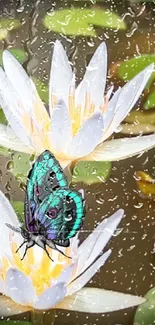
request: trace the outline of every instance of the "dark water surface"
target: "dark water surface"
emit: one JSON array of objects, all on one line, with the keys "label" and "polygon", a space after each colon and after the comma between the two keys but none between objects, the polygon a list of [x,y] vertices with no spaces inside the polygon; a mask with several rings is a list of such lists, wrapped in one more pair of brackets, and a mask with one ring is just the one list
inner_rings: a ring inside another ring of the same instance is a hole
[{"label": "dark water surface", "polygon": [[[154,148],[140,157],[133,158],[115,163],[113,163],[113,168],[110,177],[105,183],[98,185],[86,186],[82,185],[85,189],[88,210],[85,221],[85,229],[89,230],[93,229],[96,222],[111,214],[119,208],[124,208],[125,212],[125,217],[120,226],[122,230],[120,234],[114,237],[110,242],[108,246],[113,250],[111,257],[106,264],[94,277],[89,286],[97,287],[139,295],[145,295],[148,290],[155,285],[154,277],[155,269],[155,257],[151,252],[153,248],[154,241],[155,217],[155,201],[140,198],[138,194],[134,177],[134,172],[138,170],[143,170],[148,171],[154,178],[155,174],[155,163]],[[106,41],[108,48],[109,60],[108,58],[109,65],[117,61],[130,57],[144,53],[153,53],[155,37],[154,28],[154,7],[149,4],[143,9],[143,5],[133,4],[124,1],[117,3],[106,1],[99,5],[107,7],[124,16],[128,26],[127,31],[110,31],[102,29],[98,31],[99,35],[97,38],[71,37],[64,37],[46,30],[42,25],[41,21],[46,11],[52,8],[60,8],[68,6],[74,3],[70,1],[58,1],[54,2],[49,0],[47,1],[0,1],[0,12],[1,16],[12,16],[19,19],[23,22],[22,28],[12,33],[9,39],[4,42],[0,42],[1,49],[11,46],[25,49],[28,54],[28,59],[24,66],[30,74],[40,78],[42,81],[48,81],[51,48],[55,40],[59,38],[65,47],[68,55],[75,67],[79,81],[83,74],[86,64],[95,50],[102,40]],[[76,324],[83,325],[87,324],[92,325],[112,325],[116,324],[125,325],[129,325],[133,324],[133,317],[135,309],[130,309],[103,315],[89,314],[62,311],[56,311],[55,325],[65,324],[67,325]],[[1,156],[0,159],[0,169],[2,174],[0,188],[10,199],[19,201],[24,199],[24,192],[20,187],[20,185],[7,170],[7,159]],[[50,316],[45,316],[44,324],[50,324]],[[85,2],[75,1],[74,6],[83,6]],[[17,319],[17,317],[12,317],[12,319]],[[81,184],[78,184],[79,189]]]}]

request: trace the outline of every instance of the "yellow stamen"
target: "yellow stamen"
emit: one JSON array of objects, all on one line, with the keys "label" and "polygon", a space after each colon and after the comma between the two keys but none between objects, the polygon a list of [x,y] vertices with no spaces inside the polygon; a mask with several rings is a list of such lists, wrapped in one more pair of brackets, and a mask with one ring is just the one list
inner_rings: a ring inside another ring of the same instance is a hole
[{"label": "yellow stamen", "polygon": [[82,109],[80,105],[78,106],[77,106],[75,114],[75,121],[74,126],[72,123],[72,130],[73,136],[77,133],[81,126],[82,122],[81,109]]},{"label": "yellow stamen", "polygon": [[90,93],[88,92],[86,92],[85,98],[84,113],[84,118],[87,117],[85,118],[89,118],[90,114],[90,109],[91,103],[90,98],[91,100]]},{"label": "yellow stamen", "polygon": [[109,101],[109,99],[105,94],[104,99],[104,104],[100,106],[100,109],[105,115],[108,109]]},{"label": "yellow stamen", "polygon": [[[57,252],[53,251],[49,248],[47,248],[50,255],[54,260],[53,263],[44,251],[42,253],[42,258],[39,265],[35,263],[34,249],[32,247],[28,250],[24,260],[21,261],[21,257],[19,252],[15,253],[18,247],[13,237],[12,238],[11,243],[11,247],[13,259],[13,264],[10,263],[6,258],[2,258],[1,261],[2,266],[0,270],[0,279],[5,281],[7,272],[12,265],[24,273],[25,275],[30,277],[35,288],[37,295],[39,295],[47,288],[51,286],[51,282],[55,283],[55,281],[60,275],[64,268],[71,263],[71,260],[61,254]],[[70,256],[71,252],[69,247],[65,251],[66,255]],[[52,252],[57,256],[52,257]]]}]

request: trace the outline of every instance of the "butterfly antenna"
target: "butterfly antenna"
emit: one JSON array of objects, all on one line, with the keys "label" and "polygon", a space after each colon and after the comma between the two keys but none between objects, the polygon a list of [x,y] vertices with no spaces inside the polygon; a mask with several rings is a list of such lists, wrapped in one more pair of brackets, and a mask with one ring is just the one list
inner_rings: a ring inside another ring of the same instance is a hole
[{"label": "butterfly antenna", "polygon": [[7,223],[6,222],[6,226],[15,232],[20,233],[21,233],[21,229],[13,226]]}]

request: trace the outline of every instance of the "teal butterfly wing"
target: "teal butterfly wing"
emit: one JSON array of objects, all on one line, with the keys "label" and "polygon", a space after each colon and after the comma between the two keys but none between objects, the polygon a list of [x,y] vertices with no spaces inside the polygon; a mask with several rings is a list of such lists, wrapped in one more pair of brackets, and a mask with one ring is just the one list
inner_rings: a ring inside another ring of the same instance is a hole
[{"label": "teal butterfly wing", "polygon": [[63,221],[63,212],[64,214],[63,207],[63,203],[64,197],[62,192],[58,193],[60,191],[56,191],[55,195],[51,194],[45,198],[35,211],[35,212],[34,216],[38,223],[38,227],[44,229],[46,239],[52,240],[56,239],[58,234],[61,229]]},{"label": "teal butterfly wing", "polygon": [[65,189],[63,190],[59,190],[58,193],[63,193],[64,198],[63,199],[63,219],[60,231],[57,235],[55,242],[56,244],[56,241],[69,239],[75,236],[77,232],[78,232],[82,225],[85,212],[84,200],[82,194],[76,191],[72,191],[69,189]]},{"label": "teal butterfly wing", "polygon": [[54,156],[50,151],[46,150],[38,157],[29,173],[28,177],[26,193],[25,202],[25,221],[26,227],[28,231],[33,232],[37,231],[37,225],[35,221],[36,220],[34,216],[36,210],[38,206],[44,199],[50,195],[54,195],[55,191],[59,189],[59,188],[63,189],[68,188],[68,184],[67,179],[64,174],[62,168],[59,163]]},{"label": "teal butterfly wing", "polygon": [[84,212],[84,207],[82,195],[76,191],[72,191],[69,189],[61,190],[58,189],[54,195],[50,195],[44,199],[35,212],[35,217],[38,221],[40,226],[44,227],[46,234],[46,239],[51,240],[56,244],[61,245],[59,246],[64,246],[64,242],[69,244],[69,239],[75,236],[78,230],[81,228],[85,211]]}]

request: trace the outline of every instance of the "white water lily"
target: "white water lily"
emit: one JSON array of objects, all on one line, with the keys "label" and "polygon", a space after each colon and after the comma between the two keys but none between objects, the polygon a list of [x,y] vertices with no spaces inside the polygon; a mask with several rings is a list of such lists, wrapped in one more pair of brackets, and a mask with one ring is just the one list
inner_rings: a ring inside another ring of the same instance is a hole
[{"label": "white water lily", "polygon": [[7,316],[20,313],[25,311],[34,309],[39,310],[46,310],[55,308],[97,313],[104,313],[134,306],[143,303],[145,299],[137,296],[115,292],[97,288],[83,288],[106,261],[111,253],[110,249],[104,253],[102,252],[123,217],[124,211],[120,209],[107,219],[103,220],[79,247],[77,237],[73,238],[69,248],[64,249],[64,252],[73,258],[69,259],[56,251],[50,249],[49,252],[54,261],[53,263],[43,250],[36,246],[28,250],[27,255],[22,262],[20,253],[15,253],[17,247],[21,244],[22,238],[19,234],[12,232],[5,224],[9,223],[19,228],[19,222],[15,213],[11,205],[2,192],[0,192],[0,208],[2,216],[0,226],[1,241],[0,250],[0,291],[3,295],[0,296],[0,316]]},{"label": "white water lily", "polygon": [[107,73],[107,52],[105,43],[101,43],[92,58],[87,68],[83,79],[75,90],[75,78],[65,52],[59,41],[55,41],[49,85],[49,115],[40,98],[35,86],[22,67],[12,55],[8,51],[4,51],[3,56],[3,62],[4,70],[0,67],[0,104],[8,121],[10,126],[0,125],[0,145],[10,148],[14,150],[38,155],[46,149],[52,151],[64,168],[72,161],[81,160],[113,161],[130,157],[155,146],[155,135],[144,136],[122,139],[107,140],[118,128],[121,122],[136,103],[152,73],[154,69],[153,63],[136,76],[123,87],[118,89],[113,95],[111,99],[112,89],[104,97]]}]

